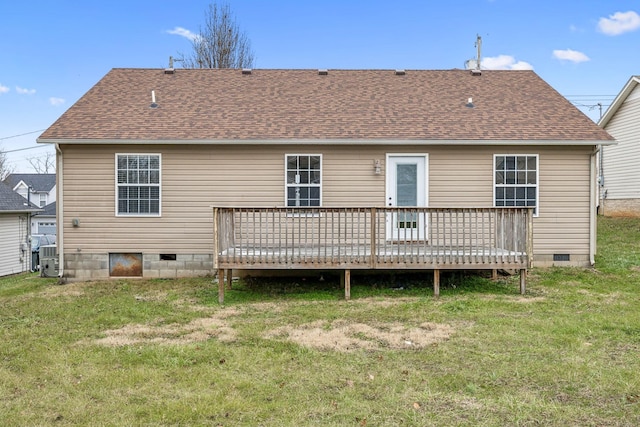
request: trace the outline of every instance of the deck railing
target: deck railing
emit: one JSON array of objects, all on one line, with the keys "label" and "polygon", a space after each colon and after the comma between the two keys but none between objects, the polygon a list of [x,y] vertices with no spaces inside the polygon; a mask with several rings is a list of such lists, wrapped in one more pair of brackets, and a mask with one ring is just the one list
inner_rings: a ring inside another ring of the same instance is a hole
[{"label": "deck railing", "polygon": [[528,208],[455,208],[402,207],[334,208],[268,208],[214,207],[214,261],[217,269],[287,269],[294,268],[329,269],[528,269],[532,260],[532,210]]}]

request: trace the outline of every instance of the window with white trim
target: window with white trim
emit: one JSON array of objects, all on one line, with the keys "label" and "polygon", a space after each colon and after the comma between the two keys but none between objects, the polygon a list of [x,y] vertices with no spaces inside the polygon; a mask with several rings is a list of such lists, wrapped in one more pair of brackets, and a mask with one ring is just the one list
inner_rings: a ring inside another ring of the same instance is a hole
[{"label": "window with white trim", "polygon": [[538,215],[538,155],[494,155],[494,206],[499,207],[507,206],[526,207],[534,207],[534,216]]},{"label": "window with white trim", "polygon": [[45,207],[47,204],[47,194],[45,193],[40,193],[39,198],[39,206],[41,207]]},{"label": "window with white trim", "polygon": [[313,155],[298,155],[286,154],[286,206],[291,207],[312,207],[321,205],[321,170],[322,156],[317,154]]},{"label": "window with white trim", "polygon": [[160,171],[160,154],[116,154],[116,184],[117,204],[116,209],[117,215],[148,216],[160,216],[160,184],[161,180]]}]

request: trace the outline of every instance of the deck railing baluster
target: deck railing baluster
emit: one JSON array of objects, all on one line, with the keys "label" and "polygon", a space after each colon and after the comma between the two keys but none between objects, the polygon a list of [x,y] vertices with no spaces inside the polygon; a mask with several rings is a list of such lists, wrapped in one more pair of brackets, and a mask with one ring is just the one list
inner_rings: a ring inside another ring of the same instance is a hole
[{"label": "deck railing baluster", "polygon": [[443,208],[399,207],[366,208],[358,207],[323,208],[317,207],[289,208],[225,208],[215,207],[214,212],[214,240],[217,257],[214,265],[223,269],[244,268],[386,268],[429,269],[486,268],[525,269],[530,267],[532,245],[531,208]]}]

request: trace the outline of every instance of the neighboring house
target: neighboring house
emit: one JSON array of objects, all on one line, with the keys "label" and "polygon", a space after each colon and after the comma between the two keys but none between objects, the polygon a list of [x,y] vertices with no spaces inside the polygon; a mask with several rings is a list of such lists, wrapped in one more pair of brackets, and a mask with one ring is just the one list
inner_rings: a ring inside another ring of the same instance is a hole
[{"label": "neighboring house", "polygon": [[42,211],[34,214],[31,221],[32,227],[32,234],[41,234],[45,235],[49,234],[56,235],[57,231],[56,230],[56,219],[57,203],[53,202],[48,204],[42,208]]},{"label": "neighboring house", "polygon": [[44,209],[44,211],[37,214],[33,215],[31,224],[32,230],[32,234],[56,234],[56,174],[37,174],[15,173],[7,176],[3,181],[13,188],[13,190],[32,203]]},{"label": "neighboring house", "polygon": [[640,170],[638,166],[640,159],[640,76],[632,76],[607,110],[598,123],[604,129],[615,138],[619,144],[603,147],[600,161],[601,203],[601,212],[607,215],[625,215],[640,216]]},{"label": "neighboring house", "polygon": [[32,204],[30,205],[18,194],[14,192],[12,188],[3,182],[0,182],[0,276],[2,276],[29,271],[31,266],[31,247],[29,241],[29,220],[31,213],[39,211],[38,207]]},{"label": "neighboring house", "polygon": [[[170,277],[210,274],[216,269],[247,268],[258,269],[343,268],[346,281],[350,268],[434,269],[434,278],[440,269],[513,268],[558,265],[592,266],[596,242],[596,147],[613,143],[613,139],[532,71],[426,70],[351,70],[113,69],[39,137],[37,142],[57,145],[59,248],[61,276],[73,280],[119,276]],[[310,259],[287,265],[289,255],[274,251],[291,237],[296,239],[296,251],[311,247]],[[502,264],[494,249],[525,258],[518,264]],[[340,258],[363,244],[368,248],[351,259]],[[503,243],[489,242],[485,229],[501,236]],[[336,229],[351,240],[331,240]],[[413,259],[398,253],[415,247]],[[433,250],[434,258],[422,258],[425,250]],[[457,248],[471,249],[463,258]],[[326,254],[337,247],[337,258]],[[256,210],[232,210],[228,207],[252,208]],[[531,207],[518,210],[503,206]]]}]

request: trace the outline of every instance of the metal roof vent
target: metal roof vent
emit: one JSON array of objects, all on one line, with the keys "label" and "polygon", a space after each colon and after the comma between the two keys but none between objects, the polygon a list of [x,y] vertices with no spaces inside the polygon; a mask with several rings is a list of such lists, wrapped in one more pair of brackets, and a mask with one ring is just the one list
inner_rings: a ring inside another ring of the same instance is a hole
[{"label": "metal roof vent", "polygon": [[471,74],[474,76],[479,76],[483,73],[482,72],[480,69],[474,68],[475,69],[471,69]]},{"label": "metal roof vent", "polygon": [[328,75],[328,70],[326,69],[318,69],[318,75]]},{"label": "metal roof vent", "polygon": [[403,69],[396,69],[395,71],[395,75],[405,75],[406,73],[407,72]]},{"label": "metal roof vent", "polygon": [[468,102],[464,105],[468,108],[473,108],[475,107],[473,103],[473,101],[471,97],[469,97],[468,100]]},{"label": "metal roof vent", "polygon": [[252,74],[252,69],[248,68],[243,68],[242,70],[242,74],[244,75],[248,75]]},{"label": "metal roof vent", "polygon": [[[169,64],[167,68],[165,68],[164,73],[165,74],[174,74],[175,71],[174,66],[174,59],[171,55],[169,58]],[[177,61],[183,61],[182,59],[178,59]]]}]

